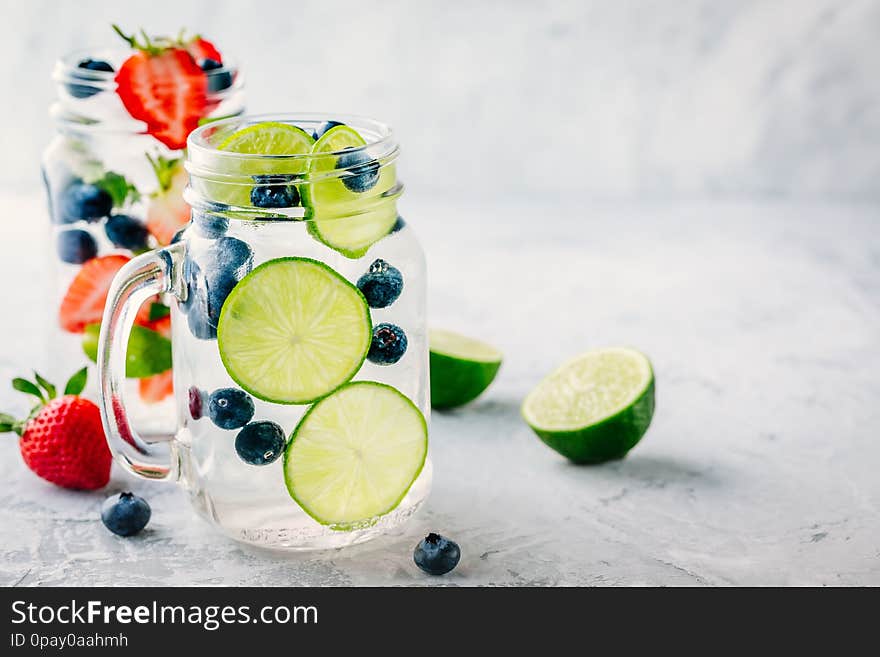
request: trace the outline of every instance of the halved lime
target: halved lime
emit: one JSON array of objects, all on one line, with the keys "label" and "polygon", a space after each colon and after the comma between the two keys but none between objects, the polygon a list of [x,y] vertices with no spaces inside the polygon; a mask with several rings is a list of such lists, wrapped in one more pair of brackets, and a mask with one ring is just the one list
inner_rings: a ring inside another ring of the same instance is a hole
[{"label": "halved lime", "polygon": [[257,175],[278,175],[293,178],[304,177],[309,165],[305,158],[287,158],[282,156],[303,155],[310,153],[314,139],[301,128],[290,124],[277,122],[262,122],[245,127],[226,137],[218,146],[218,150],[248,155],[277,157],[242,158],[234,162],[223,160],[230,176],[240,178],[226,183],[211,183],[210,193],[212,198],[228,204],[247,208],[252,205],[250,197],[252,186],[246,178]]},{"label": "halved lime", "polygon": [[355,151],[348,156],[345,149],[359,149],[367,143],[355,130],[345,125],[338,125],[325,132],[313,145],[309,168],[309,183],[302,187],[303,202],[307,209],[307,217],[311,234],[326,245],[351,258],[361,257],[376,242],[389,233],[397,218],[396,201],[391,195],[384,195],[396,185],[395,165],[382,166],[368,160],[365,154],[357,156],[365,159],[360,169],[377,173],[376,182],[363,191],[353,191],[350,180],[333,175],[341,156],[351,159],[362,151]]},{"label": "halved lime", "polygon": [[546,377],[526,397],[521,409],[524,419],[546,444],[561,454],[578,463],[593,463],[622,457],[639,442],[649,427],[654,411],[654,374],[648,358],[636,350],[616,347],[591,351],[574,358]]},{"label": "halved lime", "polygon": [[[135,324],[132,328],[126,351],[126,378],[144,378],[167,371],[172,368],[172,356],[171,341],[157,332]],[[97,359],[100,325],[96,323],[87,325],[84,330],[82,341],[83,350],[89,359],[96,363]]]},{"label": "halved lime", "polygon": [[423,468],[427,453],[427,425],[424,417],[415,404],[396,389],[381,383],[359,381],[348,384],[314,405],[301,420],[288,442],[284,458],[285,481],[290,494],[303,510],[320,523],[341,530],[362,527],[397,507]]},{"label": "halved lime", "polygon": [[435,408],[442,409],[455,407],[468,403],[480,395],[493,381],[500,367],[502,360],[502,353],[486,343],[449,331],[432,329],[429,333],[430,354],[431,405]]},{"label": "halved lime", "polygon": [[228,373],[243,389],[263,400],[285,404],[305,404],[320,399],[351,379],[361,367],[370,346],[372,330],[367,302],[357,288],[325,264],[308,258],[289,257],[271,260],[257,267],[235,286],[223,305],[218,324],[218,350]]}]

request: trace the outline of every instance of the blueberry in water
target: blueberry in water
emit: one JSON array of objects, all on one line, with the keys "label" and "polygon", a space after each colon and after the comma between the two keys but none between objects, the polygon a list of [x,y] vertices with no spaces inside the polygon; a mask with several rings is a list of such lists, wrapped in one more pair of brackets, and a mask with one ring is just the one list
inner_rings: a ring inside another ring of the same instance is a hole
[{"label": "blueberry in water", "polygon": [[193,420],[198,420],[203,417],[205,402],[205,393],[196,386],[191,386],[188,391],[188,406],[190,414]]},{"label": "blueberry in water", "polygon": [[371,308],[384,308],[392,304],[401,294],[403,287],[403,277],[399,270],[381,259],[377,259],[371,265],[367,273],[360,277],[356,285],[363,294]]},{"label": "blueberry in water", "polygon": [[232,86],[232,74],[228,71],[218,69],[223,69],[223,64],[211,58],[205,58],[199,62],[200,68],[207,73],[207,87],[209,92],[219,92]]},{"label": "blueberry in water", "polygon": [[372,362],[379,365],[390,365],[400,361],[407,348],[408,340],[403,330],[394,324],[382,323],[374,327],[372,340],[367,357]]},{"label": "blueberry in water", "polygon": [[398,215],[394,225],[392,227],[389,234],[392,234],[397,232],[404,228],[406,224],[405,220],[400,216]]},{"label": "blueberry in water", "polygon": [[261,208],[285,208],[296,207],[300,205],[300,195],[295,185],[290,184],[291,177],[280,175],[257,175],[252,177],[259,185],[252,188],[250,198],[253,206]]},{"label": "blueberry in water", "polygon": [[212,326],[209,320],[206,284],[199,265],[188,257],[184,260],[183,275],[187,288],[186,299],[179,304],[186,315],[190,331],[197,339],[208,340],[216,338],[216,326]]},{"label": "blueberry in water", "polygon": [[144,499],[129,492],[124,492],[106,499],[101,508],[101,519],[105,526],[112,532],[120,536],[131,536],[140,532],[149,522],[151,515],[151,510],[149,505]]},{"label": "blueberry in water", "polygon": [[[68,92],[73,96],[80,99],[90,97],[100,92],[100,89],[95,87],[95,81],[86,75],[77,75],[75,71],[71,77],[81,79],[85,82],[82,84],[76,84],[72,83],[67,85]],[[94,60],[89,58],[78,62],[77,68],[83,70],[100,71],[113,73],[114,69],[110,64],[101,60]]]},{"label": "blueberry in water", "polygon": [[374,187],[379,180],[379,164],[361,150],[352,150],[348,147],[338,158],[336,162],[336,169],[346,169],[348,173],[340,178],[346,188],[355,193],[363,193]]},{"label": "blueberry in water", "polygon": [[80,264],[84,263],[97,255],[98,248],[95,240],[91,234],[84,230],[69,230],[60,232],[57,237],[57,250],[59,258],[64,262],[72,264]]},{"label": "blueberry in water", "polygon": [[328,131],[332,128],[337,126],[344,125],[344,124],[335,121],[329,120],[320,125],[317,129],[313,131],[312,136],[316,141]]},{"label": "blueberry in water", "polygon": [[215,425],[222,429],[235,429],[243,427],[252,419],[255,409],[254,402],[248,393],[236,388],[224,388],[213,391],[208,399],[208,416]]},{"label": "blueberry in water", "polygon": [[438,576],[448,573],[456,567],[460,560],[461,552],[457,543],[438,534],[431,532],[417,545],[414,551],[413,558],[416,565],[427,574]]},{"label": "blueberry in water", "polygon": [[269,421],[258,421],[245,425],[238,434],[235,441],[235,449],[241,459],[250,465],[267,465],[277,460],[284,450],[286,441],[282,428],[276,423]]},{"label": "blueberry in water", "polygon": [[60,198],[61,219],[62,223],[71,223],[81,220],[93,222],[109,215],[113,207],[113,199],[107,191],[95,185],[76,181],[66,188]]},{"label": "blueberry in water", "polygon": [[195,224],[198,234],[203,237],[209,239],[216,239],[223,236],[227,231],[229,223],[227,218],[216,215],[197,215],[194,219],[193,223]]},{"label": "blueberry in water", "polygon": [[126,215],[119,214],[110,216],[107,220],[105,226],[106,235],[115,246],[135,251],[144,250],[148,245],[149,232],[145,225],[139,219]]}]

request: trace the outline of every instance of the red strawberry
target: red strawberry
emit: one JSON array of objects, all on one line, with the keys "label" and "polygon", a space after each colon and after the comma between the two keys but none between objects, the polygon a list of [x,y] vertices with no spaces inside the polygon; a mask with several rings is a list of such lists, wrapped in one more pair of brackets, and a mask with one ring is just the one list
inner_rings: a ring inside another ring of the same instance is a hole
[{"label": "red strawberry", "polygon": [[204,39],[200,36],[196,36],[186,44],[186,49],[197,62],[206,59],[210,59],[218,63],[223,64],[222,56],[213,43]]},{"label": "red strawberry", "polygon": [[179,230],[190,221],[190,207],[183,198],[183,192],[188,182],[188,176],[180,159],[170,159],[159,156],[153,158],[147,155],[152,165],[159,183],[158,189],[150,199],[148,207],[146,224],[148,229],[156,238],[161,245],[168,245]]},{"label": "red strawberry", "polygon": [[[131,258],[118,254],[94,258],[85,263],[70,284],[59,310],[59,321],[62,328],[66,331],[74,333],[82,333],[86,325],[101,322],[104,308],[113,277]],[[141,323],[149,319],[149,303],[145,303],[139,311],[136,321]]]},{"label": "red strawberry", "polygon": [[147,123],[147,132],[172,150],[185,149],[187,136],[198,126],[199,120],[205,114],[207,99],[207,77],[188,51],[178,43],[165,39],[159,39],[154,43],[144,34],[145,43],[141,44],[134,36],[127,36],[115,25],[114,29],[136,50],[122,65],[116,75],[117,92],[123,104],[132,117]]},{"label": "red strawberry", "polygon": [[144,378],[139,380],[139,394],[142,400],[147,403],[156,403],[160,402],[173,394],[173,389],[172,370],[168,370],[159,374]]},{"label": "red strawberry", "polygon": [[0,432],[14,431],[20,435],[19,446],[24,462],[35,474],[52,483],[65,488],[91,490],[103,487],[109,481],[112,457],[105,439],[99,409],[94,403],[79,396],[85,385],[87,371],[85,368],[72,377],[65,389],[63,397],[55,398],[56,388],[34,373],[38,384],[19,378],[13,380],[13,388],[36,396],[40,401],[26,420],[19,421],[8,415],[0,414]]}]

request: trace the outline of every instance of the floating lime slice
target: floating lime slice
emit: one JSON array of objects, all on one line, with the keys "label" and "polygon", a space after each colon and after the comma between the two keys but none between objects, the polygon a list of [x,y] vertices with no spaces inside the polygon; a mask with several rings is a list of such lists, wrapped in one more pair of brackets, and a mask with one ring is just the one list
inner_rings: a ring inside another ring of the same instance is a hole
[{"label": "floating lime slice", "polygon": [[579,463],[593,463],[622,457],[640,441],[650,425],[654,409],[654,377],[650,361],[640,352],[627,348],[606,348],[585,353],[566,363],[539,383],[522,404],[522,414],[527,423],[546,444],[568,458]]},{"label": "floating lime slice", "polygon": [[[347,179],[333,175],[341,158],[365,157],[359,149],[367,143],[354,129],[344,125],[339,125],[330,129],[313,144],[309,167],[309,183],[301,188],[311,234],[323,243],[350,258],[358,258],[365,254],[372,245],[391,231],[397,219],[396,198],[384,195],[396,185],[395,165],[379,166],[378,162],[365,160],[359,170],[375,172],[375,182],[371,178],[369,188],[361,191]],[[357,149],[347,155],[346,149]]]},{"label": "floating lime slice", "polygon": [[289,440],[284,457],[285,479],[289,493],[305,512],[321,523],[342,530],[362,527],[397,507],[421,471],[427,454],[427,426],[424,416],[410,400],[394,388],[380,383],[358,381],[348,384],[312,407],[302,419]]},{"label": "floating lime slice", "polygon": [[[132,327],[126,352],[126,377],[131,378],[144,378],[167,371],[172,367],[172,353],[170,340],[155,331],[136,325]],[[82,341],[83,350],[89,359],[96,363],[97,359],[100,325],[96,323],[87,325],[84,330]]]},{"label": "floating lime slice", "polygon": [[320,399],[351,379],[361,367],[370,346],[372,329],[367,302],[357,288],[325,264],[306,258],[291,257],[271,260],[257,267],[238,283],[223,304],[218,325],[218,350],[228,373],[243,389],[263,400],[285,404],[305,404]]},{"label": "floating lime slice", "polygon": [[257,175],[283,175],[293,179],[304,177],[308,167],[307,158],[291,158],[282,156],[310,154],[314,138],[299,127],[289,124],[277,122],[263,122],[248,126],[229,135],[218,146],[218,150],[247,155],[279,157],[243,158],[232,163],[227,159],[222,160],[226,173],[232,177],[228,183],[210,182],[209,197],[221,202],[240,207],[252,206],[250,198],[252,186],[246,178]]},{"label": "floating lime slice", "polygon": [[450,331],[440,330],[431,330],[429,336],[430,354],[431,403],[434,408],[442,409],[456,407],[474,400],[493,382],[503,360],[501,352],[487,344]]}]

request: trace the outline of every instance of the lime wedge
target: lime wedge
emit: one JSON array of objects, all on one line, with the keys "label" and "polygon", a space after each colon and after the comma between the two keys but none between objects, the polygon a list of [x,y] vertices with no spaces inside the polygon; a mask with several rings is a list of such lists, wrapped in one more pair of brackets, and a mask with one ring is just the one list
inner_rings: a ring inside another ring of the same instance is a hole
[{"label": "lime wedge", "polygon": [[[126,353],[126,378],[144,378],[167,371],[172,367],[172,353],[170,340],[155,331],[141,326],[134,325],[131,332]],[[89,359],[96,363],[97,359],[100,325],[96,323],[87,325],[84,330],[82,341],[83,350]]]},{"label": "lime wedge", "polygon": [[361,381],[348,384],[313,406],[302,419],[289,440],[284,457],[285,479],[289,493],[302,509],[320,523],[341,530],[355,529],[366,525],[397,507],[421,471],[427,455],[427,425],[424,417],[412,401],[395,389],[385,384]]},{"label": "lime wedge", "polygon": [[431,402],[433,408],[442,409],[457,407],[472,401],[482,393],[493,381],[500,367],[502,360],[502,353],[486,343],[449,331],[441,330],[431,330],[429,334],[430,354]]},{"label": "lime wedge", "polygon": [[654,374],[648,358],[636,350],[625,348],[605,348],[585,353],[566,363],[545,378],[526,397],[521,409],[524,419],[544,442],[559,453],[578,463],[594,463],[622,457],[639,442],[649,427],[654,411]]},{"label": "lime wedge", "polygon": [[[303,177],[309,167],[306,158],[286,158],[281,156],[309,154],[314,141],[311,136],[299,127],[289,124],[277,122],[263,122],[251,125],[235,132],[224,139],[218,146],[218,150],[247,155],[280,157],[243,158],[239,161],[227,165],[224,159],[224,165],[231,170],[227,171],[230,176],[278,175],[292,178]],[[252,206],[250,195],[252,187],[247,180],[234,181],[222,184],[213,183],[209,192],[212,198],[230,205],[245,207]]]},{"label": "lime wedge", "polygon": [[[390,232],[397,219],[396,198],[384,195],[396,185],[396,174],[394,165],[379,166],[377,162],[369,160],[360,148],[366,145],[365,140],[353,129],[344,125],[338,125],[325,132],[313,145],[309,168],[309,183],[301,188],[311,234],[321,242],[350,258],[360,258],[376,242]],[[357,176],[333,177],[341,158],[348,163],[343,168],[362,171],[367,184],[360,185],[351,183]],[[354,158],[363,158],[363,164],[352,166]],[[346,149],[355,149],[349,153]]]},{"label": "lime wedge", "polygon": [[255,268],[235,286],[222,306],[218,327],[218,350],[228,373],[243,389],[263,400],[285,404],[306,404],[320,399],[351,379],[361,367],[371,344],[372,326],[367,302],[357,288],[325,264],[307,258],[290,257],[271,260]]}]

